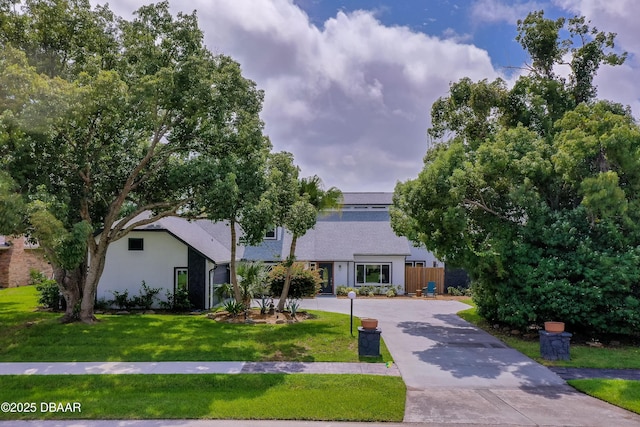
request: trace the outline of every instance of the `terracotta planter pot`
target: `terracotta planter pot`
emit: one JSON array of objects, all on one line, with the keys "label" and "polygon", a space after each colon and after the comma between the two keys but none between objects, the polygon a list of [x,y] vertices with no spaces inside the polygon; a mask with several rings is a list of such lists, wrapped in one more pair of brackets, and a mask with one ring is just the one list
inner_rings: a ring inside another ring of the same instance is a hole
[{"label": "terracotta planter pot", "polygon": [[378,320],[377,319],[369,318],[362,318],[361,321],[361,326],[365,329],[376,329],[378,324]]},{"label": "terracotta planter pot", "polygon": [[422,295],[422,291],[421,289],[417,289],[416,292],[416,297],[421,297]]},{"label": "terracotta planter pot", "polygon": [[564,322],[560,322],[550,321],[544,323],[545,331],[551,333],[560,333],[564,332],[565,325]]}]

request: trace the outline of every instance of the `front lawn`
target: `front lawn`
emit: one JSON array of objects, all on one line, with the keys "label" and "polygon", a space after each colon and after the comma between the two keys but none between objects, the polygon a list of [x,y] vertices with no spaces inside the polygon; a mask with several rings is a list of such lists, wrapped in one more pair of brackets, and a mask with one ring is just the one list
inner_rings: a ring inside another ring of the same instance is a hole
[{"label": "front lawn", "polygon": [[[263,374],[203,374],[199,375],[109,375],[1,376],[0,402],[15,403],[20,412],[0,412],[0,420],[35,419],[290,419],[300,420],[399,422],[403,420],[406,389],[401,377],[358,375]],[[357,337],[350,336],[349,315],[315,312],[316,318],[295,324],[273,325],[218,324],[202,315],[103,315],[97,325],[72,324],[62,325],[57,322],[61,314],[35,311],[36,293],[32,287],[0,289],[0,362],[55,361],[306,361],[358,362]],[[55,402],[54,409],[76,409],[79,405],[81,412],[51,412],[50,402]],[[378,361],[390,361],[391,357],[385,345],[381,342],[382,357]],[[31,412],[25,412],[25,403],[33,403]]]},{"label": "front lawn", "polygon": [[[571,360],[567,361],[550,361],[543,359],[540,355],[540,346],[538,340],[525,339],[505,334],[493,328],[485,319],[478,315],[475,307],[457,313],[460,317],[477,326],[500,339],[508,345],[540,363],[547,366],[589,368],[612,369],[640,369],[640,348],[635,346],[599,347],[594,347],[572,343],[570,348]],[[470,300],[465,302],[473,304]]]},{"label": "front lawn", "polygon": [[[405,386],[400,377],[357,375],[254,374],[218,375],[116,375],[74,376],[3,376],[0,391],[0,402],[33,403],[34,412],[25,412],[23,407],[20,413],[0,412],[0,420],[33,419],[281,419],[300,420],[401,422],[404,416]],[[51,412],[47,402],[62,403],[64,409],[80,408],[81,412]]]},{"label": "front lawn", "polygon": [[585,379],[581,380],[572,380],[567,383],[584,393],[615,405],[640,414],[640,381],[615,380],[599,379]]},{"label": "front lawn", "polygon": [[[99,315],[100,322],[94,325],[58,323],[59,313],[35,312],[37,297],[34,287],[0,289],[0,362],[57,361],[63,362],[80,361],[291,361],[314,362],[359,362],[357,337],[350,337],[349,315],[314,311],[316,318],[295,324],[275,325],[255,325],[216,323],[202,315],[177,315],[167,314],[145,315]],[[385,345],[381,342],[382,358],[372,361],[391,361],[391,357]]]}]

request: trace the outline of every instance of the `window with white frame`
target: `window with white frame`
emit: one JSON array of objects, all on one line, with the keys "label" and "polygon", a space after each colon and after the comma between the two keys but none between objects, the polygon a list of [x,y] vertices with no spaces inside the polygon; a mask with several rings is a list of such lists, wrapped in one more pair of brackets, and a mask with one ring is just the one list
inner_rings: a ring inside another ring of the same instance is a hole
[{"label": "window with white frame", "polygon": [[361,264],[356,264],[356,285],[375,284],[387,284],[391,283],[390,278],[391,264],[375,264],[363,263]]}]

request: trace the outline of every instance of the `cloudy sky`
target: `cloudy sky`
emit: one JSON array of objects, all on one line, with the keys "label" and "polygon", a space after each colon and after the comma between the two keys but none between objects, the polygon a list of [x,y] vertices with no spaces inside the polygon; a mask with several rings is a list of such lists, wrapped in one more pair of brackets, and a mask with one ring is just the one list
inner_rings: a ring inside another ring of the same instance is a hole
[{"label": "cloudy sky", "polygon": [[[292,152],[304,176],[318,174],[327,186],[336,186],[345,191],[393,191],[396,182],[414,178],[422,168],[422,160],[428,145],[426,131],[430,124],[430,107],[437,98],[446,95],[450,83],[466,76],[476,80],[502,77],[509,80],[527,58],[515,40],[517,19],[524,18],[529,11],[543,9],[548,17],[584,15],[600,30],[618,33],[618,47],[629,52],[628,61],[621,67],[601,69],[598,76],[599,96],[632,106],[636,118],[640,116],[640,29],[636,22],[637,0],[550,0],[546,1],[470,0],[194,0],[187,2],[171,0],[172,10],[197,11],[208,47],[215,53],[230,55],[242,65],[243,73],[266,92],[262,117],[275,150]],[[113,11],[124,17],[150,0],[110,0]]]}]

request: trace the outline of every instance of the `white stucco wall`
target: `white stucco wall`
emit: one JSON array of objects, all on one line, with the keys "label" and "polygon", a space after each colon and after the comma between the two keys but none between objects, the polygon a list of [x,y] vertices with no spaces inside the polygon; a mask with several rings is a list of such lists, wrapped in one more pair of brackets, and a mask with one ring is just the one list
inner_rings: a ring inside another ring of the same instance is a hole
[{"label": "white stucco wall", "polygon": [[349,286],[348,262],[334,262],[334,294],[338,286]]},{"label": "white stucco wall", "polygon": [[[111,244],[107,252],[105,268],[99,283],[97,293],[98,300],[102,298],[108,300],[113,299],[112,291],[122,292],[128,289],[130,297],[138,295],[142,280],[151,288],[161,288],[161,292],[157,295],[160,299],[165,300],[166,291],[173,293],[174,283],[174,267],[188,267],[188,250],[186,245],[164,231],[148,232],[139,232],[133,231],[125,237]],[[134,251],[128,250],[128,238],[144,238],[144,251]]]}]

